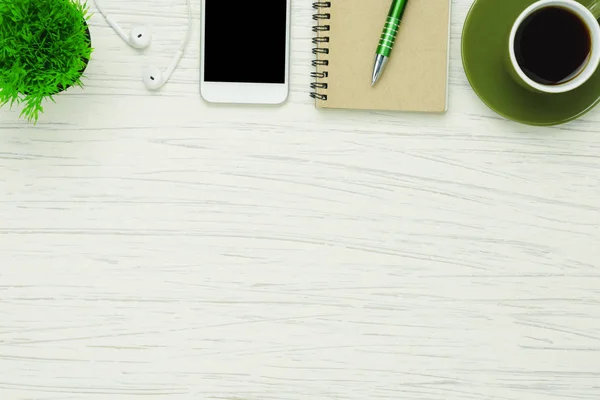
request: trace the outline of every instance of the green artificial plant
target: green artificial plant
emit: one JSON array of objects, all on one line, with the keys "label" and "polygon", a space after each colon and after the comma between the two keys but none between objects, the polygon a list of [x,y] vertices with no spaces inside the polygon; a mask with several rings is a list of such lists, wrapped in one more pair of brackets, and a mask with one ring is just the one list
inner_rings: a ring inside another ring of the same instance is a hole
[{"label": "green artificial plant", "polygon": [[93,51],[87,23],[90,17],[89,8],[86,2],[82,3],[78,0],[0,0],[0,106],[19,104],[25,104],[20,115],[30,121],[37,122],[39,115],[43,110],[42,103],[44,99],[49,98],[54,101],[52,96],[72,86],[82,87],[81,76],[87,65]]}]

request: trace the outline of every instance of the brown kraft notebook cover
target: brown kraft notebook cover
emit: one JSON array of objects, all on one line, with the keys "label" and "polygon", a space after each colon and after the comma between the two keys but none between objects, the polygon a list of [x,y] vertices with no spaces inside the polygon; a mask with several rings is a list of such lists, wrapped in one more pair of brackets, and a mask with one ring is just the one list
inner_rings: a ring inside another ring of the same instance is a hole
[{"label": "brown kraft notebook cover", "polygon": [[314,3],[316,25],[314,29],[315,35],[316,71],[313,75],[316,80],[312,86],[317,108],[355,109],[391,111],[446,112],[448,96],[449,33],[451,0],[408,0],[393,52],[381,78],[375,87],[370,87],[375,53],[392,0],[331,0]]}]

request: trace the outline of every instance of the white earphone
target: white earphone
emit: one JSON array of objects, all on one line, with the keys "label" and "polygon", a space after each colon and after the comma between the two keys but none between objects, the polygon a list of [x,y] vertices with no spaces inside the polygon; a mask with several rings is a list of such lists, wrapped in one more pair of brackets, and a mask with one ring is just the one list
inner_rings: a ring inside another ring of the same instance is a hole
[{"label": "white earphone", "polygon": [[[143,81],[146,87],[150,90],[158,90],[167,83],[173,74],[184,54],[185,49],[189,41],[190,35],[192,28],[192,17],[191,0],[186,0],[187,4],[188,18],[188,27],[186,35],[172,62],[165,73],[155,66],[151,66],[146,69],[143,77]],[[114,19],[104,12],[103,8],[99,4],[99,0],[94,0],[95,5],[98,10],[115,32],[130,46],[137,49],[143,49],[149,46],[151,39],[151,33],[149,29],[145,27],[134,27],[127,35]]]}]

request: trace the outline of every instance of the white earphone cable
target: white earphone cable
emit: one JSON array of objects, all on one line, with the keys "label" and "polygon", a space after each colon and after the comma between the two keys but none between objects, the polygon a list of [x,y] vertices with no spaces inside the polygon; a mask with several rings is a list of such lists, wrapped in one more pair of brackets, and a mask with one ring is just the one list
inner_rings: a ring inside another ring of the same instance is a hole
[{"label": "white earphone cable", "polygon": [[105,14],[103,8],[99,5],[98,1],[94,0],[92,0],[95,6],[103,17],[105,17]]},{"label": "white earphone cable", "polygon": [[186,0],[187,1],[188,19],[188,27],[186,35],[184,39],[180,48],[181,52],[185,51],[185,50],[190,39],[192,28],[193,30],[193,24],[192,11],[191,0]]}]

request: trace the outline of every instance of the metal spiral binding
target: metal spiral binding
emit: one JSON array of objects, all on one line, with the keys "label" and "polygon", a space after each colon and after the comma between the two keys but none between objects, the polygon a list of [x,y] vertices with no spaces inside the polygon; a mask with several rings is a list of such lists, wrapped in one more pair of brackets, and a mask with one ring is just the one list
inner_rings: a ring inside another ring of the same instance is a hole
[{"label": "metal spiral binding", "polygon": [[[313,3],[312,8],[318,11],[313,16],[313,20],[317,21],[317,25],[313,26],[312,30],[316,35],[312,40],[312,42],[315,46],[312,51],[316,58],[312,63],[313,67],[328,66],[329,61],[318,56],[321,55],[330,53],[328,48],[319,47],[321,43],[329,43],[329,36],[321,36],[321,32],[326,32],[330,31],[330,25],[326,24],[320,24],[320,20],[330,20],[331,14],[322,11],[331,7],[331,1],[318,1]],[[310,88],[314,90],[310,94],[311,97],[319,100],[327,101],[327,95],[316,91],[319,89],[327,89],[327,83],[321,82],[313,82]],[[328,71],[316,71],[311,73],[311,77],[317,79],[323,79],[328,77]]]}]

